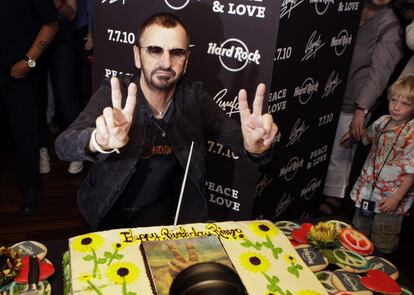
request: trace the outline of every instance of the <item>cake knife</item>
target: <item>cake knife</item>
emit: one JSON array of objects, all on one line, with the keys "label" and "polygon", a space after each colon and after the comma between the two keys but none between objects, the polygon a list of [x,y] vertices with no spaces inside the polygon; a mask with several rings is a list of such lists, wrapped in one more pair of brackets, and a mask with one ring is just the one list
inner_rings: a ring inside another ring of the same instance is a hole
[{"label": "cake knife", "polygon": [[25,291],[20,292],[19,294],[22,295],[38,295],[38,289],[37,289],[39,277],[39,266],[38,259],[36,255],[30,255],[29,262],[29,266],[28,281],[29,289]]}]

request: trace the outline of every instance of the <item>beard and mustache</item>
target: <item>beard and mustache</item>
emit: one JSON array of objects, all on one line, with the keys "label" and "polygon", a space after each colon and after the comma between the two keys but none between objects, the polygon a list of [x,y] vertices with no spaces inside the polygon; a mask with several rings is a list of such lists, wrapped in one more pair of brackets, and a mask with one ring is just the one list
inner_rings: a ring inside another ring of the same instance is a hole
[{"label": "beard and mustache", "polygon": [[179,80],[182,76],[182,74],[178,75],[173,69],[169,68],[158,67],[154,69],[149,73],[145,69],[141,69],[148,86],[155,90],[162,91],[168,91],[174,88]]}]

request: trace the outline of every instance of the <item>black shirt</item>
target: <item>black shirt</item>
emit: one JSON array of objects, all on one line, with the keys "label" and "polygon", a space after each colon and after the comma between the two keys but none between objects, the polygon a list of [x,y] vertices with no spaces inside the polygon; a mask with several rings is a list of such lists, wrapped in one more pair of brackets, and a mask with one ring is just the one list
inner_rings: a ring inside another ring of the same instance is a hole
[{"label": "black shirt", "polygon": [[141,208],[148,206],[155,202],[157,202],[161,199],[169,199],[168,203],[172,205],[178,200],[178,196],[183,174],[183,170],[179,164],[177,159],[173,152],[168,139],[168,127],[171,123],[174,106],[171,104],[164,118],[160,120],[155,119],[148,105],[146,103],[145,120],[146,122],[147,136],[143,154],[141,158],[136,165],[136,170],[119,199],[118,205],[125,213],[129,211],[131,213],[137,212]]},{"label": "black shirt", "polygon": [[57,20],[55,7],[52,0],[0,0],[0,33],[1,37],[0,46],[0,78],[8,73],[13,64],[24,57],[27,51],[31,46],[39,30],[42,25],[55,22]]}]

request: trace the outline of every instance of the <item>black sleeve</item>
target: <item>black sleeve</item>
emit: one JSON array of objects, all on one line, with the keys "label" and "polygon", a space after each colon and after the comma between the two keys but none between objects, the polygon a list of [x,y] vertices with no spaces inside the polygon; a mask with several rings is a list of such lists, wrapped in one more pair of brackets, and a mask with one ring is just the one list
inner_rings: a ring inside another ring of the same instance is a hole
[{"label": "black sleeve", "polygon": [[97,161],[103,161],[109,154],[94,153],[94,154],[87,153],[87,149],[92,131],[95,129],[95,121],[103,112],[104,108],[112,105],[111,100],[111,90],[109,80],[104,82],[104,83],[91,98],[88,104],[73,123],[64,131],[58,136],[55,142],[55,150],[59,159],[67,161],[78,161],[82,160]]}]

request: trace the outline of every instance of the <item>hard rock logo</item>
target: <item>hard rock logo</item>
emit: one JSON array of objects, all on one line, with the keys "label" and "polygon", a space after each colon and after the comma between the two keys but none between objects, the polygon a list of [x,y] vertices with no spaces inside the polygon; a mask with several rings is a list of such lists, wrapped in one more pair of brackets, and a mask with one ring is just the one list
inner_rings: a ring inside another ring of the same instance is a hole
[{"label": "hard rock logo", "polygon": [[323,15],[328,9],[330,4],[334,4],[334,0],[310,0],[309,3],[313,4],[314,2],[315,6],[315,10],[318,15]]},{"label": "hard rock logo", "polygon": [[221,64],[227,70],[232,72],[236,72],[240,71],[246,67],[250,63],[254,63],[260,66],[260,61],[261,55],[257,49],[253,52],[251,52],[245,43],[238,39],[234,38],[230,38],[225,41],[219,45],[219,44],[212,42],[208,44],[207,54],[212,55],[218,56]]},{"label": "hard rock logo", "polygon": [[299,100],[301,104],[306,104],[311,98],[313,94],[313,93],[317,92],[319,87],[319,82],[317,81],[315,82],[313,78],[309,77],[305,79],[301,86],[296,86],[294,92],[293,96],[295,97],[299,97]]},{"label": "hard rock logo", "polygon": [[344,29],[339,32],[339,33],[336,37],[332,37],[330,45],[330,47],[334,47],[335,51],[336,56],[341,56],[345,51],[347,47],[351,45],[352,39],[352,35],[348,33],[348,31]]},{"label": "hard rock logo", "polygon": [[300,196],[301,197],[302,197],[306,200],[310,200],[314,195],[316,191],[320,186],[321,185],[321,181],[320,179],[312,178],[306,187],[301,189]]},{"label": "hard rock logo", "polygon": [[297,157],[293,157],[288,163],[286,167],[282,167],[280,170],[279,177],[284,177],[286,181],[288,181],[292,180],[295,176],[299,168],[303,167],[303,164],[304,160],[302,159],[298,160],[300,159]]},{"label": "hard rock logo", "polygon": [[184,8],[188,5],[189,1],[190,0],[164,0],[167,6],[172,9],[175,10],[180,10]]}]

